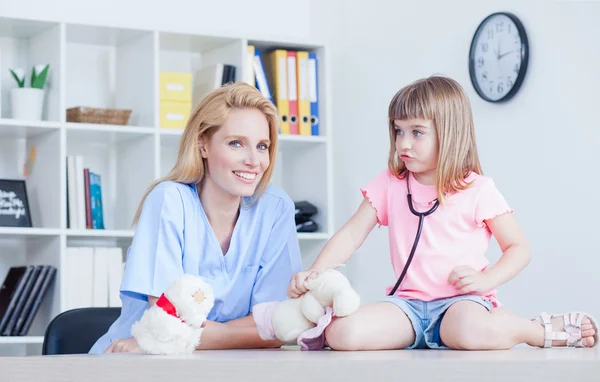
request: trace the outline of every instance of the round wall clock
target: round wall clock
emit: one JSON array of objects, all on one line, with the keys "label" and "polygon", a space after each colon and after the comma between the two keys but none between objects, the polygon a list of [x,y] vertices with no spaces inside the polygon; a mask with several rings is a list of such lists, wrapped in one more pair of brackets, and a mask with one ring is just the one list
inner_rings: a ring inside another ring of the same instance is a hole
[{"label": "round wall clock", "polygon": [[483,20],[478,27],[472,40],[469,55],[469,69],[471,81],[477,93],[485,100],[491,102],[502,102],[511,99],[519,90],[526,74],[529,54],[529,45],[527,35],[522,23],[515,15],[505,12],[498,12],[490,15]]}]

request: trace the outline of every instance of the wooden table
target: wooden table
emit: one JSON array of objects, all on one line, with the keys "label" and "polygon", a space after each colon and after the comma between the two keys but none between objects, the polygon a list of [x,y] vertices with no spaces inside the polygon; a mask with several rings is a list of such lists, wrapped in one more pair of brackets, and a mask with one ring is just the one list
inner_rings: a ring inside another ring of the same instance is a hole
[{"label": "wooden table", "polygon": [[304,352],[292,347],[285,347],[281,349],[258,350],[203,351],[186,356],[155,356],[130,354],[9,357],[0,358],[0,382],[23,381],[49,382],[58,381],[166,381],[170,382],[189,381],[295,381],[310,382],[319,380],[326,381],[420,381],[426,382],[437,381],[499,381],[506,382],[522,381],[565,382],[600,381],[600,351],[596,349],[543,349],[519,348],[508,351],[468,352],[441,350],[413,350],[358,352],[338,352],[332,351]]}]

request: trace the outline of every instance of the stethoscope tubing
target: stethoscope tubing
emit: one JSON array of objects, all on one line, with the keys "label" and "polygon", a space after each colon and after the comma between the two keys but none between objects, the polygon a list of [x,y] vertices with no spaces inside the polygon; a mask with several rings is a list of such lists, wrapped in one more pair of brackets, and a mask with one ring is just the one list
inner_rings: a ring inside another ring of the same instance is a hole
[{"label": "stethoscope tubing", "polygon": [[410,187],[408,183],[409,174],[407,174],[407,188],[408,192],[407,196],[407,200],[409,208],[412,214],[419,217],[418,229],[414,240],[413,245],[405,266],[403,270],[396,283],[388,295],[389,296],[393,296],[405,277],[408,268],[414,256],[421,234],[423,225],[424,217],[431,214],[438,208],[439,204],[439,200],[437,198],[432,208],[427,211],[423,212],[419,212],[414,209]]}]

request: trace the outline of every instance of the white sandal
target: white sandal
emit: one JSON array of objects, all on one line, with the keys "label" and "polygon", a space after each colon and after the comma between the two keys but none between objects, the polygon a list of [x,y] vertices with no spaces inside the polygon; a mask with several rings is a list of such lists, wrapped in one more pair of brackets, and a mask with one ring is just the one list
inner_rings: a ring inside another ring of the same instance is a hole
[{"label": "white sandal", "polygon": [[[566,347],[585,347],[582,342],[582,332],[581,327],[584,317],[587,317],[590,321],[595,331],[593,348],[598,345],[599,327],[597,321],[591,316],[583,312],[570,312],[563,314],[549,314],[545,312],[542,312],[539,318],[534,319],[543,325],[545,330],[544,340],[544,348],[552,347],[552,340],[561,340],[566,341]],[[552,332],[553,326],[552,328],[551,318],[563,316],[564,322],[564,327],[562,332]]]}]

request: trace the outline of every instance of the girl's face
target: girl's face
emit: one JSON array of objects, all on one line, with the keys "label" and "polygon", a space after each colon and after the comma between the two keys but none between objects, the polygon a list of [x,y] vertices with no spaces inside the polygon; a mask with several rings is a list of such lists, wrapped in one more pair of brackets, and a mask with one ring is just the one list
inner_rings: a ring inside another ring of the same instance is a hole
[{"label": "girl's face", "polygon": [[438,153],[439,147],[437,133],[433,121],[421,119],[410,119],[408,120],[395,120],[396,137],[395,146],[399,160],[403,161],[407,169],[412,172],[421,175],[419,179],[424,178],[433,182],[433,175],[438,163]]},{"label": "girl's face", "polygon": [[253,195],[264,173],[270,164],[269,151],[270,139],[268,120],[258,109],[233,109],[224,123],[212,137],[206,145],[202,139],[200,143],[202,157],[206,159],[207,165],[207,177],[226,193],[238,197]]}]

